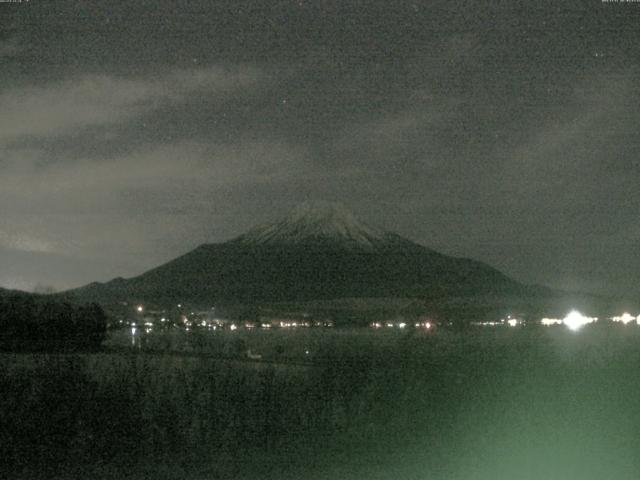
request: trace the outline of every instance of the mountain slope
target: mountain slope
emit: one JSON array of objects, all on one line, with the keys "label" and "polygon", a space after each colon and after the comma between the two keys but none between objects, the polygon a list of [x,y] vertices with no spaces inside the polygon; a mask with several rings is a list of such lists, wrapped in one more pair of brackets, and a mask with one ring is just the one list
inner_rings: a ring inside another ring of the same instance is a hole
[{"label": "mountain slope", "polygon": [[5,297],[13,297],[17,296],[28,297],[35,297],[36,295],[32,293],[18,290],[11,290],[3,288],[0,287],[0,298]]},{"label": "mountain slope", "polygon": [[134,278],[113,280],[104,284],[95,283],[65,294],[103,303],[142,301],[164,304],[186,303],[208,305],[216,303],[254,303],[320,300],[324,299],[397,297],[426,299],[432,301],[456,298],[475,298],[518,297],[544,294],[547,288],[523,286],[485,264],[472,260],[446,256],[396,235],[364,224],[340,207],[332,204],[311,205],[305,204],[283,220],[256,228],[228,242],[217,244],[205,244],[182,256]]},{"label": "mountain slope", "polygon": [[287,217],[275,223],[258,226],[235,240],[248,246],[265,245],[304,245],[314,244],[328,246],[332,245],[343,249],[372,251],[382,247],[402,243],[402,239],[398,236],[363,223],[340,205],[322,202],[323,203],[304,203],[296,209]]}]

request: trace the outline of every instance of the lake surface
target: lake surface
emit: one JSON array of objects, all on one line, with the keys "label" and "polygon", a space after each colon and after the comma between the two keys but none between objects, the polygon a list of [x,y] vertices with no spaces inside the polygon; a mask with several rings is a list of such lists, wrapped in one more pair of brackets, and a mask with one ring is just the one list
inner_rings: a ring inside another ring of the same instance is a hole
[{"label": "lake surface", "polygon": [[[129,344],[127,335],[110,337],[109,348],[129,346],[127,352],[83,355],[2,355],[1,361],[3,441],[14,435],[4,468],[14,478],[236,478],[385,479],[637,479],[640,471],[637,447],[640,437],[640,375],[640,330],[637,326],[593,326],[574,332],[564,328],[478,329],[463,333],[442,330],[430,335],[362,330],[304,330],[273,332],[232,332],[208,336],[186,356],[178,354],[185,338],[159,334],[145,345]],[[218,360],[217,355],[240,338],[246,347],[265,356],[266,362]],[[172,347],[173,353],[144,354],[145,348],[153,341]],[[290,368],[303,357],[310,366]],[[267,361],[271,355],[279,355],[278,363]]]}]

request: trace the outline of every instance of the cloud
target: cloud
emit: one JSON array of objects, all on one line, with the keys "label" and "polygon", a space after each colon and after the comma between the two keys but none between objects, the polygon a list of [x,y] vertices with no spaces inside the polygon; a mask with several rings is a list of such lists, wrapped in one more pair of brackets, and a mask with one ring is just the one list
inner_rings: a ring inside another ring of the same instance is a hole
[{"label": "cloud", "polygon": [[[3,175],[0,179],[0,198],[9,194],[17,198],[31,199],[82,193],[90,197],[103,191],[113,193],[127,190],[170,189],[186,189],[198,186],[205,188],[228,188],[265,182],[275,183],[300,175],[308,175],[310,166],[305,149],[284,143],[242,139],[234,144],[218,144],[188,141],[161,145],[148,145],[127,155],[102,160],[46,161],[46,151],[32,149],[18,150],[6,150],[2,160]],[[29,191],[25,190],[24,185],[29,185]]]},{"label": "cloud", "polygon": [[[210,222],[216,216],[234,209],[229,203],[220,204],[221,200],[232,198],[251,198],[253,192],[261,188],[275,191],[290,183],[315,174],[306,150],[290,144],[245,138],[233,144],[218,144],[188,141],[172,144],[146,146],[129,154],[108,159],[49,162],[43,162],[47,152],[34,150],[13,151],[5,155],[0,178],[0,204],[6,207],[0,220],[0,232],[16,231],[21,234],[0,236],[0,247],[53,253],[78,258],[118,258],[129,263],[122,268],[123,272],[131,271],[131,265],[143,258],[150,264],[171,258],[166,249],[181,251],[185,241],[192,242],[194,237],[206,242],[213,227]],[[222,237],[237,233],[216,231]]]},{"label": "cloud", "polygon": [[409,109],[399,112],[382,114],[374,118],[347,125],[341,133],[334,139],[334,145],[339,150],[356,151],[367,148],[377,152],[381,149],[391,149],[400,144],[406,143],[407,140],[429,126],[437,125],[451,115],[451,111],[445,112],[440,105],[431,104],[424,110],[418,111],[414,109]]},{"label": "cloud", "polygon": [[0,41],[0,58],[8,58],[13,57],[19,54],[21,50],[21,46],[17,37],[14,37],[6,40]]},{"label": "cloud", "polygon": [[[629,73],[618,75],[598,75],[581,81],[574,88],[572,95],[562,108],[545,108],[526,138],[514,148],[503,153],[505,159],[500,175],[495,177],[513,193],[525,193],[555,190],[563,196],[559,204],[571,206],[588,204],[593,210],[593,195],[602,190],[603,174],[624,189],[632,186],[628,181],[628,172],[607,163],[613,159],[624,162],[631,156],[635,157],[635,153],[629,148],[635,135],[634,122],[633,99],[638,97],[638,91],[633,81],[633,75]],[[614,192],[609,192],[606,196],[622,193],[620,187]]]},{"label": "cloud", "polygon": [[49,137],[92,126],[101,126],[123,121],[166,105],[181,103],[194,94],[204,94],[212,96],[222,96],[254,87],[262,77],[262,72],[252,67],[238,67],[231,69],[211,67],[199,69],[173,71],[156,77],[126,78],[107,75],[88,75],[38,87],[13,88],[0,93],[0,109],[3,113],[0,119],[0,143],[23,137]]},{"label": "cloud", "polygon": [[53,251],[54,247],[51,243],[46,240],[17,232],[11,232],[0,230],[0,248],[4,248],[27,252],[32,252],[47,253]]}]

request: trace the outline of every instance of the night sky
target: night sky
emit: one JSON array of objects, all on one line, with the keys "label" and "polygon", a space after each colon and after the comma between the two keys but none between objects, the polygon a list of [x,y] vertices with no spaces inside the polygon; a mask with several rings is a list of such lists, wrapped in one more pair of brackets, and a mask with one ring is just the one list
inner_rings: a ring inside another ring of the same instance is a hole
[{"label": "night sky", "polygon": [[640,3],[486,1],[379,2],[375,1],[109,1],[81,2],[33,0],[0,5],[0,286],[24,289],[46,286],[62,289],[121,276],[133,276],[190,250],[201,243],[226,241],[258,223],[277,219],[305,200],[338,201],[368,223],[381,226],[442,252],[482,260],[520,281],[605,293],[640,293]]}]

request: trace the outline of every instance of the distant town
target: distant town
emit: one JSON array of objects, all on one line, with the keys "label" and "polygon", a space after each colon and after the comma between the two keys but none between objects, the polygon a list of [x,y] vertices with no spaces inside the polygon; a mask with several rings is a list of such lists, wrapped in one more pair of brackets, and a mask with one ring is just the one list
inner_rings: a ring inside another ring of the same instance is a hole
[{"label": "distant town", "polygon": [[[108,326],[112,328],[131,328],[133,335],[139,331],[150,333],[155,329],[179,328],[187,332],[194,330],[219,331],[254,330],[309,328],[332,328],[337,325],[333,319],[319,319],[307,312],[293,312],[287,315],[275,316],[260,315],[256,320],[232,319],[218,313],[216,307],[206,310],[191,310],[186,305],[178,304],[174,310],[158,309],[149,309],[143,304],[131,305],[130,315],[120,317]],[[635,315],[625,312],[620,315],[603,318],[587,316],[576,310],[572,310],[564,318],[551,318],[529,319],[524,316],[512,315],[493,320],[468,322],[470,327],[519,327],[536,325],[548,327],[563,325],[572,330],[578,330],[588,324],[608,322],[626,325],[635,323],[640,326],[640,315]],[[442,327],[452,326],[453,322],[441,322],[424,316],[410,319],[400,315],[396,315],[384,321],[371,321],[367,326],[373,330],[386,329],[415,329],[429,331]]]}]

